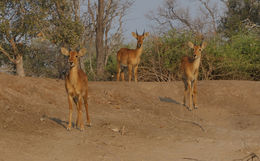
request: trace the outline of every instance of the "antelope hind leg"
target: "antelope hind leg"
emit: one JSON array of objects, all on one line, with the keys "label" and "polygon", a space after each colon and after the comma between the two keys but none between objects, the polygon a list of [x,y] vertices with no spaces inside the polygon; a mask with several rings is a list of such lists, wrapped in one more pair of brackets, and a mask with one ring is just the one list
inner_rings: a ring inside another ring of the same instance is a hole
[{"label": "antelope hind leg", "polygon": [[84,97],[84,102],[86,113],[87,122],[87,126],[89,126],[90,128],[91,124],[88,110],[88,99],[87,101],[88,97],[88,93],[86,91],[86,95]]}]

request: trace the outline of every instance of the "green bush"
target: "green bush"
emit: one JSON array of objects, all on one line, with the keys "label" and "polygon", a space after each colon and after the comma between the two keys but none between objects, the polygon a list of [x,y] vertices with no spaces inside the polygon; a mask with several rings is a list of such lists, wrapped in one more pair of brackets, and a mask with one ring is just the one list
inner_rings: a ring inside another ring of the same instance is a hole
[{"label": "green bush", "polygon": [[235,35],[234,35],[227,41],[220,40],[220,45],[214,50],[216,51],[209,52],[209,54],[216,53],[216,57],[211,57],[211,59],[216,60],[215,65],[214,63],[215,68],[212,72],[212,79],[226,79],[249,80],[260,80],[260,76],[259,74],[260,68],[259,64],[260,64],[259,60],[260,56],[260,47],[259,49],[260,44],[259,39],[256,34],[252,33],[245,33],[241,32]]},{"label": "green bush", "polygon": [[[240,32],[230,38],[230,39],[225,38],[221,35],[217,35],[213,37],[206,38],[207,45],[206,49],[202,53],[202,60],[200,70],[199,79],[208,80],[228,79],[247,80],[260,80],[260,52],[259,48],[260,44],[258,34],[253,32]],[[190,33],[180,33],[175,31],[171,31],[160,37],[151,37],[145,44],[144,54],[142,56],[139,72],[139,80],[146,81],[160,81],[181,80],[180,69],[180,64],[181,58],[185,55],[190,55],[192,51],[188,48],[187,42],[190,41],[198,45],[202,42]]]}]

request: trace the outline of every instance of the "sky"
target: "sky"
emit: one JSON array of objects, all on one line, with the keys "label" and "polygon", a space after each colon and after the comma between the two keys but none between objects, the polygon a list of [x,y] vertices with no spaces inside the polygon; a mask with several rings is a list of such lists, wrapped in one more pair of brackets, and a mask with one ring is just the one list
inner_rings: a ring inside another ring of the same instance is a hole
[{"label": "sky", "polygon": [[138,30],[138,33],[142,33],[144,29],[149,30],[149,25],[151,24],[150,21],[144,16],[146,15],[152,10],[156,10],[159,5],[163,4],[163,1],[165,0],[136,0],[129,10],[127,16],[126,15],[125,33],[130,35],[132,31],[133,32],[136,32],[134,31]]},{"label": "sky", "polygon": [[157,10],[158,6],[163,4],[163,1],[165,0],[135,0],[134,4],[131,7],[128,11],[128,13],[125,18],[124,33],[125,40],[128,42],[131,41],[135,40],[132,36],[131,32],[135,32],[137,30],[139,34],[142,34],[144,30],[148,33],[151,28],[151,24],[150,20],[146,18],[146,15],[152,10]]},{"label": "sky", "polygon": [[[135,40],[131,35],[131,32],[135,32],[137,29],[139,34],[142,34],[144,29],[147,32],[151,30],[151,26],[154,25],[150,21],[146,16],[151,11],[156,11],[159,6],[162,6],[165,0],[135,0],[134,4],[131,7],[126,15],[125,19],[124,32],[124,36],[127,42]],[[196,11],[198,8],[198,6],[195,0],[177,0],[180,7],[185,7],[183,8],[189,7],[194,15],[196,15]],[[220,0],[214,0],[211,2],[220,2]]]}]

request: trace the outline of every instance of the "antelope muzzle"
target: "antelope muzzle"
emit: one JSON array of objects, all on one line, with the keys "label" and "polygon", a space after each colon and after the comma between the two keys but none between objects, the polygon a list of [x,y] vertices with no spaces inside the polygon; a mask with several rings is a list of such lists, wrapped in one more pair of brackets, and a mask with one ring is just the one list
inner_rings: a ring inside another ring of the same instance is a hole
[{"label": "antelope muzzle", "polygon": [[75,63],[73,61],[69,60],[68,61],[68,62],[71,68],[75,66]]},{"label": "antelope muzzle", "polygon": [[137,43],[137,48],[141,48],[142,44],[141,43]]}]

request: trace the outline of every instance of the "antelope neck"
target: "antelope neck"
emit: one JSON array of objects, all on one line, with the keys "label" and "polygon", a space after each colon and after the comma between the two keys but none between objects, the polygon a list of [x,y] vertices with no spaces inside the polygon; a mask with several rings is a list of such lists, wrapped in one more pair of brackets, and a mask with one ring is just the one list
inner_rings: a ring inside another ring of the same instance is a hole
[{"label": "antelope neck", "polygon": [[136,52],[137,56],[139,56],[143,53],[142,52],[143,47],[141,46],[140,48],[136,48]]},{"label": "antelope neck", "polygon": [[70,72],[68,73],[70,73],[70,77],[77,78],[78,74],[78,68],[76,64],[75,66],[74,66],[70,68]]},{"label": "antelope neck", "polygon": [[195,69],[199,68],[201,57],[198,58],[193,61],[193,62]]}]

